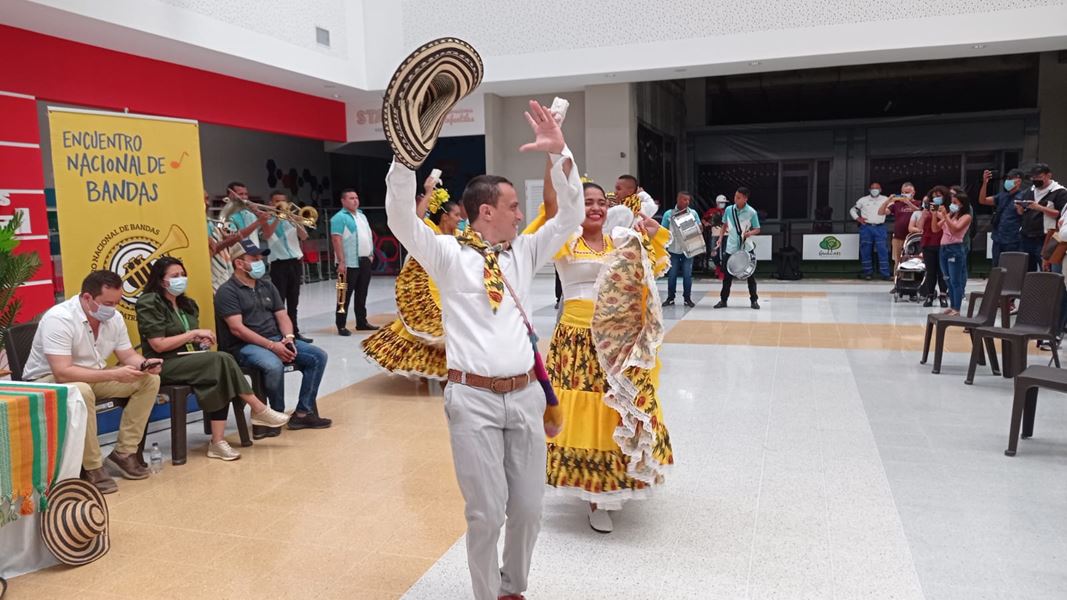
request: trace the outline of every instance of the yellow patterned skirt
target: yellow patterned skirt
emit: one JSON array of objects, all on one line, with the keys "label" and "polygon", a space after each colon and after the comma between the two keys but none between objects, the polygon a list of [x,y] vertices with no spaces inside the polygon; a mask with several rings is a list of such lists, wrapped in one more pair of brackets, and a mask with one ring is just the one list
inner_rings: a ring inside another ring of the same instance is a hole
[{"label": "yellow patterned skirt", "polygon": [[410,334],[398,318],[362,341],[362,347],[368,359],[382,369],[392,374],[406,376],[443,380],[447,378],[447,371],[445,350],[443,345],[428,343]]},{"label": "yellow patterned skirt", "polygon": [[417,261],[408,259],[396,281],[396,298],[398,309],[398,318],[361,342],[368,360],[391,374],[442,380],[448,378],[438,291],[433,281]]},{"label": "yellow patterned skirt", "polygon": [[435,284],[423,267],[415,259],[408,259],[397,277],[395,284],[395,292],[399,319],[411,334],[431,342],[443,342],[444,333],[441,314],[439,292]]},{"label": "yellow patterned skirt", "polygon": [[[564,432],[548,441],[547,484],[564,493],[574,495],[607,509],[618,509],[625,500],[647,496],[652,486],[662,483],[662,475],[648,482],[634,477],[629,458],[613,438],[621,422],[620,414],[603,401],[609,384],[597,358],[590,327],[594,303],[588,299],[566,300],[560,322],[556,327],[551,342],[546,365],[553,386],[559,398],[565,421]],[[652,429],[658,438],[652,457],[664,467],[673,463],[673,453],[656,394],[658,384],[659,362],[654,369],[629,368],[625,376],[641,391],[644,398],[657,404],[652,409]]]}]

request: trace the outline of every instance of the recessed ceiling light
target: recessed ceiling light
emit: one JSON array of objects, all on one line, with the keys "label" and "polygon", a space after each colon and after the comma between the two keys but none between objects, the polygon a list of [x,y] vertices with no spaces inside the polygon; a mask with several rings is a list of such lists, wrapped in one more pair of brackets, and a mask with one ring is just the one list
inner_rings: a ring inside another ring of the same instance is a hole
[{"label": "recessed ceiling light", "polygon": [[616,77],[616,74],[614,73],[606,73],[604,76],[608,78],[612,78]]},{"label": "recessed ceiling light", "polygon": [[687,70],[687,68],[678,68],[674,69],[674,72],[678,72],[679,73],[688,71]]},{"label": "recessed ceiling light", "polygon": [[986,48],[986,45],[984,44],[975,44],[971,47],[974,49],[982,49]]},{"label": "recessed ceiling light", "polygon": [[750,67],[751,66],[759,66],[761,63],[762,62],[757,60],[755,61],[751,61],[748,63]]}]

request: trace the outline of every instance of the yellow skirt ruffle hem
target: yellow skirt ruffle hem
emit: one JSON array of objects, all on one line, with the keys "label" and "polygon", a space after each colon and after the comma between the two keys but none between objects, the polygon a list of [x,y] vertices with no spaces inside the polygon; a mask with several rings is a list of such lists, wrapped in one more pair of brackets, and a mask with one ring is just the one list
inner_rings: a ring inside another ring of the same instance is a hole
[{"label": "yellow skirt ruffle hem", "polygon": [[649,407],[652,415],[651,426],[656,442],[651,456],[658,464],[654,470],[658,474],[650,480],[635,479],[631,459],[615,441],[616,430],[621,424],[620,414],[605,403],[604,397],[609,384],[598,361],[589,325],[594,305],[590,300],[567,300],[562,317],[553,334],[546,366],[564,414],[564,430],[559,436],[548,440],[547,483],[562,493],[579,497],[607,509],[618,509],[624,500],[647,497],[653,486],[663,482],[663,473],[674,461],[668,432],[664,424],[656,393],[659,364],[653,369],[630,368],[625,375],[641,392],[642,401],[656,404]]},{"label": "yellow skirt ruffle hem", "polygon": [[400,320],[396,319],[362,341],[362,346],[368,360],[387,372],[408,377],[443,380],[447,378],[446,354],[443,345],[430,344],[410,334]]}]

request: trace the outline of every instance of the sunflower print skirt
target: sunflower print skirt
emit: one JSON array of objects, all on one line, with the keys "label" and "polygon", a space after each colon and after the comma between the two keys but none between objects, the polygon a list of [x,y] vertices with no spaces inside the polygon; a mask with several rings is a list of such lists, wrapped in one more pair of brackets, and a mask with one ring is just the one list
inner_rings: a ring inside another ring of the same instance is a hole
[{"label": "sunflower print skirt", "polygon": [[[562,493],[579,497],[607,509],[619,508],[624,500],[647,497],[652,486],[663,482],[662,475],[646,481],[632,476],[631,458],[623,451],[615,440],[616,431],[622,421],[619,412],[605,403],[604,397],[608,387],[607,378],[598,361],[590,328],[594,303],[588,299],[566,300],[561,320],[554,331],[546,364],[553,387],[558,395],[566,426],[561,434],[548,440],[547,483]],[[626,377],[648,397],[655,398],[659,369],[658,362],[653,369],[627,369]],[[673,464],[673,456],[668,433],[662,422],[662,415],[657,402],[654,412],[658,441],[655,459],[662,465]]]},{"label": "sunflower print skirt", "polygon": [[440,305],[439,293],[435,284],[423,267],[415,259],[408,259],[396,279],[395,290],[398,318],[411,334],[427,341],[436,343],[443,342],[444,333]]},{"label": "sunflower print skirt", "polygon": [[413,377],[443,380],[447,378],[446,354],[443,345],[430,344],[410,334],[400,320],[396,319],[362,341],[361,345],[368,359],[382,369],[392,374]]}]

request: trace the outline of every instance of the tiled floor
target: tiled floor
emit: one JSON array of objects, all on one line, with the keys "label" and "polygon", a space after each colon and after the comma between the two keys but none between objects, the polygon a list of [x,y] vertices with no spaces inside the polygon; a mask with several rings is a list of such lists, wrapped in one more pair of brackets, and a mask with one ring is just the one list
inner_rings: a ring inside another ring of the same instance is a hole
[{"label": "tiled floor", "polygon": [[[664,308],[668,324],[661,393],[678,463],[665,487],[653,499],[628,504],[615,516],[616,532],[605,537],[590,530],[581,503],[549,495],[528,599],[814,598],[973,599],[1067,598],[1067,407],[1056,394],[1043,394],[1034,439],[1021,443],[1018,457],[1005,458],[1011,382],[980,371],[974,386],[963,386],[969,342],[958,334],[950,336],[942,376],[918,364],[926,312],[914,303],[892,303],[883,284],[803,283],[761,283],[762,311],[749,310],[740,285],[730,309],[712,311],[719,285],[698,282],[695,308]],[[202,457],[206,439],[197,423],[190,425],[191,461],[144,482],[120,482],[121,492],[111,497],[112,553],[80,570],[56,568],[12,580],[8,598],[352,598],[469,599],[463,542],[462,502],[454,481],[439,389],[378,374],[357,349],[362,333],[344,339],[333,334],[333,287],[318,283],[303,290],[302,324],[331,355],[319,405],[336,423],[331,430],[291,432],[244,449],[242,460],[227,464]],[[547,339],[554,317],[551,276],[539,280],[533,304],[535,323]],[[391,280],[373,280],[370,319],[381,324],[392,314]],[[286,383],[294,399],[299,375],[289,375]]]}]

